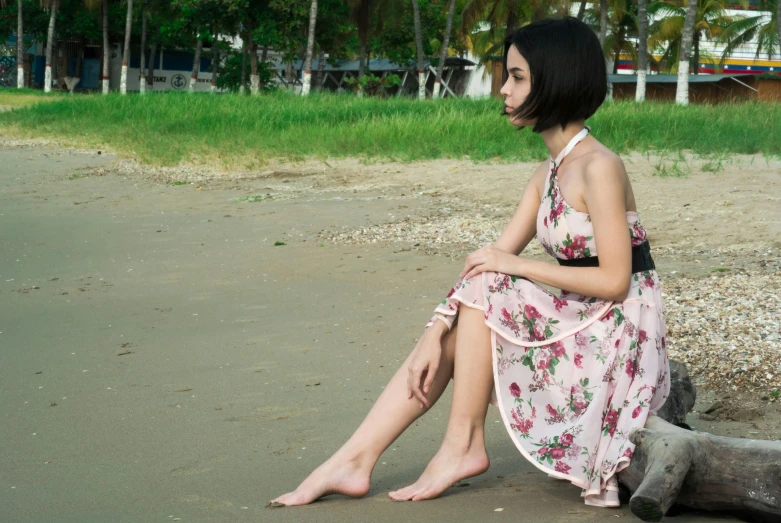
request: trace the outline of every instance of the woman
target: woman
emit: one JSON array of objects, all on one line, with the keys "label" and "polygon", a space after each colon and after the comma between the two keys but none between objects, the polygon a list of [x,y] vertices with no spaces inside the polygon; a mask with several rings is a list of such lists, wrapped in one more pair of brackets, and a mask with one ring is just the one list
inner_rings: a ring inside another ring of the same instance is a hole
[{"label": "woman", "polygon": [[[618,506],[616,473],[629,464],[634,447],[627,437],[662,406],[669,392],[669,368],[665,347],[661,291],[631,187],[621,159],[591,136],[584,123],[606,99],[606,73],[602,50],[593,31],[575,18],[540,20],[514,32],[505,42],[505,66],[508,77],[501,90],[511,124],[519,128],[531,126],[542,138],[551,156],[536,169],[509,224],[495,243],[469,254],[457,284],[438,308],[422,337],[351,438],[294,491],[273,500],[280,505],[301,505],[333,492],[360,497],[369,491],[370,474],[380,455],[404,430],[435,403],[452,377],[454,382],[451,412],[443,444],[416,483],[388,494],[396,501],[434,498],[459,480],[486,472],[490,464],[484,445],[484,425],[489,401],[499,407],[505,426],[521,454],[547,474],[580,486],[587,505]],[[535,236],[558,265],[518,256]],[[533,281],[563,290],[556,296]]]}]

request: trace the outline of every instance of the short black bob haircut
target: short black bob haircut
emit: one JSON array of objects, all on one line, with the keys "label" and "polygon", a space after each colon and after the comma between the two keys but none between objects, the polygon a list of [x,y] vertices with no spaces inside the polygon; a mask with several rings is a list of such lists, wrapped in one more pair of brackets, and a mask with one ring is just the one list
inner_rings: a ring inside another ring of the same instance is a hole
[{"label": "short black bob haircut", "polygon": [[507,57],[510,47],[514,46],[529,64],[530,71],[531,89],[525,101],[511,114],[526,119],[537,119],[532,132],[539,133],[558,124],[563,128],[570,122],[591,117],[605,100],[607,92],[607,76],[604,56],[597,36],[589,26],[573,17],[539,20],[516,30],[505,39],[503,83],[507,80]]}]

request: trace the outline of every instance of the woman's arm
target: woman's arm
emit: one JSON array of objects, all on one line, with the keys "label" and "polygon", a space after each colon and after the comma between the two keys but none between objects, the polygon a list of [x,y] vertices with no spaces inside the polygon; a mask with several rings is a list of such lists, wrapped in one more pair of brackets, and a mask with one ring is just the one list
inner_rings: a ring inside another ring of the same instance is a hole
[{"label": "woman's arm", "polygon": [[541,200],[540,189],[544,184],[547,173],[548,161],[546,160],[535,170],[524,191],[518,206],[513,216],[493,246],[505,252],[517,255],[521,253],[536,235],[536,219]]},{"label": "woman's arm", "polygon": [[570,267],[519,257],[501,250],[494,246],[485,247],[469,255],[462,276],[468,278],[485,271],[499,272],[523,277],[577,294],[615,301],[624,301],[629,289],[631,272],[631,245],[626,215],[625,195],[627,180],[625,170],[620,158],[606,156],[592,160],[586,168],[585,177],[584,200],[591,218],[600,263],[600,267]]}]

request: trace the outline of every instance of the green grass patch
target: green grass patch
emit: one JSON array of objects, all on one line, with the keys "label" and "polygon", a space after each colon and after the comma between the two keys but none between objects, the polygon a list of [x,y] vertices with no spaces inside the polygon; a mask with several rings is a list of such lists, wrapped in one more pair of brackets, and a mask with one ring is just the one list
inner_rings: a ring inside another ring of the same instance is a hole
[{"label": "green grass patch", "polygon": [[[541,160],[548,156],[541,139],[529,130],[516,131],[501,114],[502,102],[492,99],[451,99],[421,102],[408,99],[357,98],[351,95],[317,94],[305,98],[284,93],[259,96],[222,95],[175,93],[148,93],[127,95],[33,96],[51,103],[28,105],[17,110],[0,113],[0,134],[20,138],[52,138],[78,147],[105,147],[152,165],[207,164],[230,168],[259,168],[271,158],[288,159],[359,157],[368,162],[388,160],[407,161],[447,158],[510,162]],[[620,154],[631,152],[674,155],[684,151],[700,155],[761,154],[772,157],[781,153],[781,104],[759,103],[678,106],[658,103],[608,102],[588,122],[598,140]],[[685,170],[661,163],[659,176],[682,176]],[[721,163],[715,159],[708,170],[719,171]],[[22,97],[24,93],[13,93],[6,98]]]},{"label": "green grass patch", "polygon": [[0,90],[0,106],[11,108],[18,108],[33,105],[37,103],[49,103],[63,98],[62,93],[43,93],[42,91],[31,89],[24,89],[6,88]]}]

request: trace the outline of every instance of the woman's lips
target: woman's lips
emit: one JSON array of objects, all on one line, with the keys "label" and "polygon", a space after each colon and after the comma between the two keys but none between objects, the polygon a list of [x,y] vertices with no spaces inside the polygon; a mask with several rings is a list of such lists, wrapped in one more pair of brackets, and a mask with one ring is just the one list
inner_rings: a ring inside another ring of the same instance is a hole
[{"label": "woman's lips", "polygon": [[509,106],[505,105],[505,112],[511,112],[515,109]]}]

